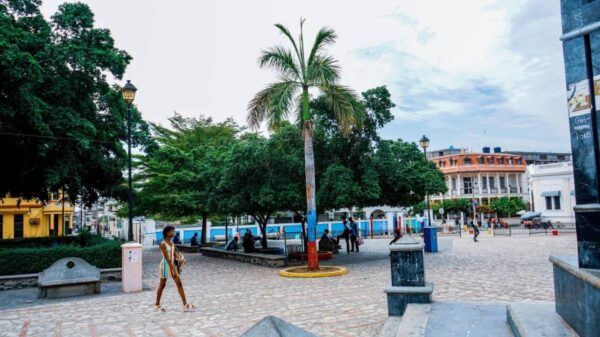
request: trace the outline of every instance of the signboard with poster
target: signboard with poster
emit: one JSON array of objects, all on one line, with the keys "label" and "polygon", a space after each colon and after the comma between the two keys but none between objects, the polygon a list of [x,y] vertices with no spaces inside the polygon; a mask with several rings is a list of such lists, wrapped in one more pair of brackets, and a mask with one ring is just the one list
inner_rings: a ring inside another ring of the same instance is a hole
[{"label": "signboard with poster", "polygon": [[600,76],[596,76],[593,81],[594,85],[593,92],[590,89],[590,81],[587,79],[568,85],[567,90],[570,132],[571,136],[571,144],[574,161],[575,186],[577,190],[586,190],[591,193],[584,198],[578,196],[577,203],[586,203],[597,199],[596,190],[588,187],[597,185],[596,158],[593,150],[594,148],[594,131],[592,115],[592,93],[596,98],[596,103],[598,103]]},{"label": "signboard with poster", "polygon": [[589,83],[588,79],[582,81],[569,85],[567,89],[568,107],[569,117],[573,117],[580,116],[591,112],[591,100],[589,87]]}]

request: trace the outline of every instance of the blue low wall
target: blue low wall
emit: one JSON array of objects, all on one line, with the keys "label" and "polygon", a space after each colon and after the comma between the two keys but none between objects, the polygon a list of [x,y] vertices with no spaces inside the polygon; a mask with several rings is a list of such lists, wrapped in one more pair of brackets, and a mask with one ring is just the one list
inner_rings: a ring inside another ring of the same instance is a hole
[{"label": "blue low wall", "polygon": [[[302,233],[302,224],[292,223],[290,224],[271,224],[267,226],[267,233],[281,233],[284,227],[288,238],[300,238],[299,234]],[[342,221],[335,222],[317,223],[317,230],[318,238],[331,223],[332,234],[338,234],[344,231],[344,227]],[[254,236],[260,236],[260,231],[257,225],[251,225],[247,226],[230,226],[228,229],[228,237],[232,237],[235,229],[242,235],[249,229]],[[387,219],[380,219],[378,220],[373,220],[373,235],[379,235],[388,234]],[[201,237],[202,231],[200,227],[195,227],[191,228],[180,228],[175,230],[183,234],[183,240],[185,244],[190,241],[194,233],[198,233],[198,237]],[[370,224],[369,220],[360,220],[356,221],[363,236],[370,236]],[[208,234],[209,241],[215,241],[215,235],[225,235],[225,227],[211,227]],[[161,241],[163,238],[162,231],[156,231],[156,241]],[[412,222],[420,226],[420,223],[415,220]]]}]

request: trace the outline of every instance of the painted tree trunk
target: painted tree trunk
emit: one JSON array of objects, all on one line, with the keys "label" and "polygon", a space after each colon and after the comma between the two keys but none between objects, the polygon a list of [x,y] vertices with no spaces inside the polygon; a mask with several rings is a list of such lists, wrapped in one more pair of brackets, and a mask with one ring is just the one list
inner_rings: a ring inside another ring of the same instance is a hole
[{"label": "painted tree trunk", "polygon": [[202,222],[201,239],[201,243],[204,244],[206,243],[207,223],[207,219],[208,215],[207,213],[203,213],[202,216]]},{"label": "painted tree trunk", "polygon": [[301,223],[302,237],[303,247],[304,251],[308,251],[307,243],[306,226],[306,222],[305,217],[303,217]]},{"label": "painted tree trunk", "polygon": [[310,120],[305,120],[303,126],[305,161],[306,194],[307,202],[307,235],[308,239],[307,246],[307,263],[308,270],[318,270],[319,268],[316,243],[316,224],[317,220],[316,201],[315,166],[314,162],[313,141],[313,133]]}]

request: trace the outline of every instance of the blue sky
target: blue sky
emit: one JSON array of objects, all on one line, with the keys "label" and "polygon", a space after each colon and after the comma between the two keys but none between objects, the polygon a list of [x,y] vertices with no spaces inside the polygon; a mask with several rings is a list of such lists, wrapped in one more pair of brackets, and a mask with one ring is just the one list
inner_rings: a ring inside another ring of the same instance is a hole
[{"label": "blue sky", "polygon": [[[415,141],[425,134],[430,138],[432,149],[453,145],[477,150],[486,145],[515,150],[570,151],[563,63],[560,36],[559,0],[460,0],[450,1],[428,0],[382,0],[360,1],[334,0],[307,0],[300,2],[269,0],[181,0],[174,2],[155,0],[88,0],[96,15],[97,25],[111,29],[119,47],[128,51],[134,58],[126,75],[139,89],[137,103],[147,120],[162,123],[175,111],[187,116],[208,115],[219,121],[231,116],[241,124],[245,123],[246,106],[253,94],[274,79],[273,73],[258,68],[257,58],[261,49],[285,42],[272,25],[277,22],[286,24],[295,34],[300,16],[307,19],[305,35],[310,39],[320,26],[329,25],[339,33],[338,43],[329,50],[339,60],[343,70],[341,82],[361,91],[384,84],[388,87],[397,106],[393,111],[396,119],[382,130],[382,137]],[[49,16],[64,1],[46,0],[43,9]]]}]

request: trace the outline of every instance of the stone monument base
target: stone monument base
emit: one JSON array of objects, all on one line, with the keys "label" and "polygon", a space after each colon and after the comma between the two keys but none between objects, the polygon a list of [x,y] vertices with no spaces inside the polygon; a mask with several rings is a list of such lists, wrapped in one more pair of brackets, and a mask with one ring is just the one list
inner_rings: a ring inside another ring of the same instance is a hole
[{"label": "stone monument base", "polygon": [[556,312],[582,337],[595,337],[600,336],[600,305],[600,270],[579,268],[577,256],[551,256],[549,260],[553,263]]},{"label": "stone monument base", "polygon": [[387,295],[388,309],[388,316],[402,316],[404,313],[409,303],[418,304],[426,304],[431,303],[433,288],[433,283],[426,283],[423,287],[416,286],[391,286],[385,289],[384,291]]}]

